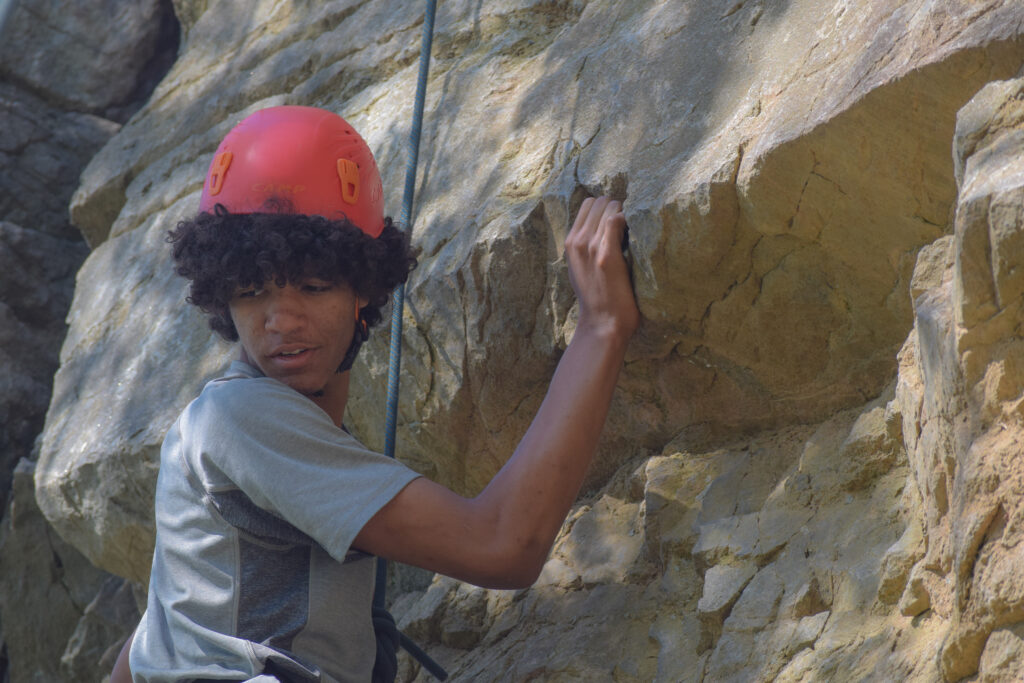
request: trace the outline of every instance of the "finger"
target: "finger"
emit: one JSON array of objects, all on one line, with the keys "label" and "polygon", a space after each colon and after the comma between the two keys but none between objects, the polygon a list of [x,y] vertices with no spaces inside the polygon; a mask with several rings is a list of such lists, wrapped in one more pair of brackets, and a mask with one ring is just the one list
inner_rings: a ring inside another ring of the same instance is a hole
[{"label": "finger", "polygon": [[609,246],[621,247],[626,227],[626,222],[621,203],[617,201],[610,201],[605,208],[601,220],[600,229],[602,242]]},{"label": "finger", "polygon": [[588,216],[587,224],[591,229],[591,231],[597,231],[608,212],[608,208],[612,202],[608,197],[603,196],[595,199],[591,212]]},{"label": "finger", "polygon": [[578,232],[581,242],[586,243],[590,242],[599,231],[606,212],[606,208],[609,202],[608,197],[599,197],[595,198],[586,217]]},{"label": "finger", "polygon": [[624,218],[621,201],[611,200],[605,205],[602,217],[602,221],[617,221],[620,217],[624,223]]},{"label": "finger", "polygon": [[590,197],[586,197],[583,201],[578,211],[573,225],[570,231],[570,235],[579,232],[585,222],[594,202],[594,198]]}]

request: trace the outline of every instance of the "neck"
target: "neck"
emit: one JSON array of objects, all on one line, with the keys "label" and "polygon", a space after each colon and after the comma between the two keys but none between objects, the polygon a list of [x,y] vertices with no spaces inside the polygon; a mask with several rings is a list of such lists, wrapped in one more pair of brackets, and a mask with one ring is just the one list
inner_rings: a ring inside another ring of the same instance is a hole
[{"label": "neck", "polygon": [[334,423],[340,427],[342,423],[349,393],[350,372],[346,372],[334,374],[322,391],[315,395],[308,396],[312,401],[328,414]]},{"label": "neck", "polygon": [[[346,371],[342,373],[335,373],[321,392],[308,396],[313,402],[326,412],[335,424],[341,427],[348,398],[350,372]],[[252,361],[244,347],[240,345],[239,359],[246,363],[256,366],[256,362]]]}]

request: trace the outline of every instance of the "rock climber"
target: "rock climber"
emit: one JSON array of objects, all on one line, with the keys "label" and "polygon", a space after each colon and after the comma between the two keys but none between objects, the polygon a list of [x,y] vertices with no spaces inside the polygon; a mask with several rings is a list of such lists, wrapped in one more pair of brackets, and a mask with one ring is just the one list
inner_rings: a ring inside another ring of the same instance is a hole
[{"label": "rock climber", "polygon": [[578,298],[578,323],[537,414],[512,456],[479,495],[468,499],[361,445],[343,426],[352,362],[391,294],[416,264],[407,235],[384,216],[380,175],[368,146],[343,118],[320,108],[285,106],[260,110],[245,118],[222,140],[207,174],[196,218],[179,223],[169,236],[177,271],[191,282],[188,301],[204,311],[217,334],[238,344],[238,359],[187,406],[164,440],[155,500],[156,540],[146,611],[119,659],[112,680],[360,681],[371,680],[377,651],[371,617],[375,555],[486,587],[522,588],[536,580],[595,453],[627,345],[640,320],[621,247],[626,222],[619,201],[585,199],[564,244],[571,284]]}]

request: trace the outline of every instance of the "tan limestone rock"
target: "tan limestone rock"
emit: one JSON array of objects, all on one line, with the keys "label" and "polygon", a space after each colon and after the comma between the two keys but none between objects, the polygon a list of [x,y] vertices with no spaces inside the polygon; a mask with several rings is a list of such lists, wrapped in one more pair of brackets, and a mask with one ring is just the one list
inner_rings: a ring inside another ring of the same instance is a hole
[{"label": "tan limestone rock", "polygon": [[[949,632],[941,652],[942,675],[949,681],[976,674],[992,631],[1024,620],[1024,597],[1012,576],[1019,576],[1018,527],[1009,520],[1020,518],[1023,475],[1018,462],[1024,438],[1018,405],[1024,394],[1024,375],[1018,368],[1023,343],[1014,332],[1024,321],[1024,292],[1018,282],[1024,170],[1018,152],[1024,111],[1016,103],[1023,84],[1018,80],[987,85],[960,113],[955,150],[959,193],[953,239],[945,273],[920,276],[921,291],[915,299],[916,331],[903,350],[897,401],[901,402],[906,445],[923,505],[925,554],[912,569],[899,606],[903,614],[919,614],[928,607],[948,620]],[[937,272],[933,264],[920,263],[918,271]],[[999,655],[994,654],[993,670],[999,670]]]},{"label": "tan limestone rock", "polygon": [[701,641],[697,648],[698,652],[703,652],[713,647],[720,637],[723,623],[741,593],[756,573],[757,567],[753,562],[734,565],[714,565],[704,575],[704,582],[702,594],[697,609],[702,625]]},{"label": "tan limestone rock", "polygon": [[979,664],[979,670],[978,681],[984,683],[1007,683],[1019,679],[1021,671],[1024,671],[1024,626],[1018,625],[1010,628],[1000,629],[993,632],[986,642]]},{"label": "tan limestone rock", "polygon": [[644,537],[640,527],[639,504],[619,500],[610,496],[603,496],[582,514],[578,514],[571,524],[571,530],[554,551],[555,559],[562,558],[571,566],[576,567],[580,578],[585,585],[612,583],[625,580],[641,559]]},{"label": "tan limestone rock", "polygon": [[[910,577],[910,573],[915,564],[923,555],[925,543],[920,520],[912,518],[901,538],[888,549],[882,561],[881,578],[878,597],[881,602],[887,604],[897,603],[905,593]],[[905,610],[901,607],[901,612],[908,616],[916,616],[928,605],[919,605],[908,601]]]},{"label": "tan limestone rock", "polygon": [[[851,679],[892,680],[937,680],[935,652],[948,627],[938,616],[903,617],[879,598],[886,580],[898,587],[894,564],[904,551],[918,557],[913,525],[922,507],[907,488],[909,470],[901,448],[893,469],[844,494],[808,498],[806,488],[794,485],[802,455],[813,445],[819,462],[837,461],[850,449],[850,434],[879,433],[852,426],[877,424],[879,402],[872,402],[824,428],[762,435],[747,445],[752,454],[770,443],[786,464],[767,482],[762,461],[725,449],[654,456],[639,466],[628,462],[605,487],[570,515],[540,583],[526,592],[489,591],[487,616],[477,625],[484,634],[474,649],[461,650],[447,645],[440,625],[481,618],[483,599],[471,604],[460,598],[454,584],[439,580],[409,612],[424,629],[425,645],[457,673],[456,680],[471,680],[496,670],[560,681],[582,676],[601,680],[714,681]],[[712,519],[695,527],[696,543],[656,545],[645,539],[656,572],[631,571],[590,584],[578,578],[590,572],[604,572],[605,551],[628,539],[633,528],[647,533],[666,528],[655,518],[632,524],[606,522],[604,538],[585,536],[600,552],[566,555],[564,549],[584,518],[615,520],[614,509],[628,510],[639,499],[639,515],[683,520]],[[756,510],[745,515],[720,516],[728,486],[734,491],[734,509],[742,502]],[[611,614],[620,631],[595,631],[592,616]],[[640,647],[638,619],[650,618],[648,645]],[[686,506],[664,500],[673,485],[686,494]],[[857,439],[856,443],[876,443],[883,454],[890,446],[884,441]],[[427,680],[410,665],[410,679]],[[576,639],[583,639],[591,650],[587,656]],[[645,661],[657,659],[657,669],[646,669]],[[757,482],[749,489],[736,484],[747,480]],[[608,511],[596,515],[601,500]]]},{"label": "tan limestone rock", "polygon": [[[121,125],[139,106],[177,53],[176,25],[169,3],[162,0],[76,3],[65,0],[43,0],[29,3],[0,2],[0,508],[7,533],[0,563],[0,623],[0,679],[16,681],[60,681],[99,680],[109,671],[114,660],[100,661],[113,640],[126,638],[139,618],[129,594],[129,615],[123,619],[110,618],[110,592],[96,591],[103,575],[47,525],[34,501],[28,459],[37,456],[36,439],[43,427],[77,270],[89,251],[69,217],[68,203],[90,158],[120,129]],[[121,587],[127,583],[107,577]]]},{"label": "tan limestone rock", "polygon": [[[524,591],[482,591],[443,578],[395,603],[399,621],[462,680],[660,680],[939,680],[1012,669],[1016,646],[1007,635],[1023,619],[1018,556],[1024,476],[1017,468],[1024,400],[1021,316],[1018,86],[998,83],[977,96],[957,124],[956,162],[949,160],[955,112],[984,82],[1015,73],[1024,59],[1020,5],[992,0],[952,2],[618,3],[449,3],[439,17],[414,239],[424,251],[409,288],[398,452],[412,465],[466,494],[478,491],[511,451],[541,401],[551,371],[576,324],[559,245],[582,195],[602,191],[625,196],[638,298],[646,321],[627,359],[586,500],[570,515],[537,587]],[[148,104],[89,165],[76,200],[96,248],[80,275],[36,476],[40,507],[95,564],[143,581],[152,540],[149,505],[160,437],[180,409],[231,354],[182,303],[184,285],[172,277],[161,235],[194,208],[204,168],[219,138],[243,115],[263,105],[298,102],[328,106],[346,114],[374,146],[395,208],[414,76],[420,11],[405,3],[176,1],[187,28],[180,59]],[[378,445],[387,332],[376,333],[354,375],[349,422],[367,442]],[[406,661],[403,677],[426,678]]]},{"label": "tan limestone rock", "polygon": [[[1012,40],[1016,8],[991,1],[977,7],[883,2],[859,12],[803,0],[772,9],[749,3],[730,11],[696,12],[689,3],[587,4],[489,3],[479,12],[459,3],[445,5],[438,18],[415,239],[423,249],[422,265],[410,284],[405,339],[408,346],[399,425],[400,452],[412,465],[465,493],[478,491],[512,450],[530,420],[572,326],[561,240],[582,192],[610,191],[626,195],[639,300],[647,322],[627,363],[591,484],[643,449],[657,450],[683,429],[692,437],[819,418],[878,394],[892,377],[894,352],[911,322],[905,295],[915,250],[940,236],[955,187],[948,153],[952,114],[984,81],[1015,71],[1021,49]],[[396,212],[413,80],[420,9],[406,4],[328,2],[313,7],[231,1],[177,3],[187,27],[179,60],[142,111],[89,164],[76,202],[93,244],[112,238],[151,228],[155,216],[192,207],[210,153],[232,124],[256,107],[293,102],[331,106],[349,117],[378,153],[392,214]],[[371,445],[379,446],[386,332],[373,338],[355,375],[349,423]],[[149,453],[150,444],[124,444],[116,434],[93,430],[86,450]],[[51,438],[43,457],[60,459],[66,490],[78,490],[73,458]],[[193,356],[206,368],[221,360],[222,350],[213,343]],[[84,281],[75,306],[83,309],[99,295]],[[153,336],[189,336],[166,318]],[[78,402],[85,415],[97,410],[87,398]],[[453,144],[474,130],[474,145]],[[75,314],[81,326],[104,325]],[[185,393],[198,391],[201,371]],[[110,347],[125,343],[112,331]]]}]

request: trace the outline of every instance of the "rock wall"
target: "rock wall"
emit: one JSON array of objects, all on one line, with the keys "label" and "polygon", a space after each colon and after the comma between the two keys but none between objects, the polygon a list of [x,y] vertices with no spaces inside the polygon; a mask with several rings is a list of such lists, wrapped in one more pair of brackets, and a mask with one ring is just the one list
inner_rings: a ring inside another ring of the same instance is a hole
[{"label": "rock wall", "polygon": [[1024,678],[1024,593],[1020,584],[1024,424],[1024,78],[987,84],[959,113],[952,147],[957,194],[951,233],[920,250],[908,292],[914,308],[914,327],[899,353],[897,378],[876,399],[815,425],[784,428],[702,453],[687,448],[687,438],[677,439],[656,456],[630,462],[570,517],[536,588],[519,592],[483,591],[438,577],[424,594],[401,598],[402,627],[444,658],[466,680],[485,679],[502,670],[512,680],[803,681],[831,680],[1014,681]]},{"label": "rock wall", "polygon": [[4,2],[0,12],[0,332],[0,548],[0,681],[97,681],[113,661],[100,662],[105,652],[138,618],[130,585],[91,566],[84,556],[60,538],[44,519],[34,501],[34,443],[43,427],[77,271],[89,251],[69,217],[68,206],[84,166],[142,103],[174,58],[177,47],[176,22],[169,2],[151,0],[133,3]]},{"label": "rock wall", "polygon": [[916,616],[929,610],[949,621],[950,630],[941,653],[942,672],[951,681],[972,674],[978,668],[1019,675],[1024,669],[1024,654],[1018,624],[1024,617],[1024,595],[1018,579],[1022,565],[1018,547],[1024,513],[1021,456],[1024,451],[1024,278],[1024,162],[1019,147],[1024,137],[1024,79],[987,85],[959,114],[954,150],[959,191],[953,234],[937,242],[920,258],[915,296],[915,330],[901,351],[898,393],[902,407],[904,437],[914,484],[923,502],[920,517],[924,539],[899,606],[904,615]]},{"label": "rock wall", "polygon": [[[1019,649],[1024,620],[1015,585],[1022,390],[1019,157],[1020,82],[1009,81],[1024,65],[1024,7],[998,0],[706,2],[519,2],[441,4],[423,138],[414,240],[423,253],[408,290],[398,454],[412,466],[463,492],[475,492],[501,466],[538,406],[575,318],[560,245],[581,197],[603,191],[625,198],[636,288],[645,324],[631,347],[587,496],[573,513],[536,588],[513,593],[478,590],[443,579],[396,598],[395,613],[462,680],[493,678],[565,680],[999,680],[1024,673]],[[152,544],[151,499],[160,440],[171,421],[231,354],[182,302],[185,286],[172,275],[162,235],[196,207],[202,177],[217,142],[245,113],[270,104],[298,103],[332,107],[354,122],[378,156],[393,213],[398,209],[422,11],[411,3],[175,0],[183,34],[179,58],[148,101],[91,160],[71,201],[71,216],[94,250],[80,269],[35,474],[38,504],[59,533],[102,569],[144,583]],[[376,332],[356,370],[348,421],[364,441],[379,446],[388,332]],[[405,678],[423,677],[406,661]]]},{"label": "rock wall", "polygon": [[12,683],[27,681],[45,683],[99,681],[110,672],[126,636],[133,630],[139,619],[139,599],[130,583],[93,567],[83,555],[63,540],[45,520],[34,500],[33,463],[24,458],[14,472],[10,503],[0,528],[0,602],[7,659],[1,678]]}]

